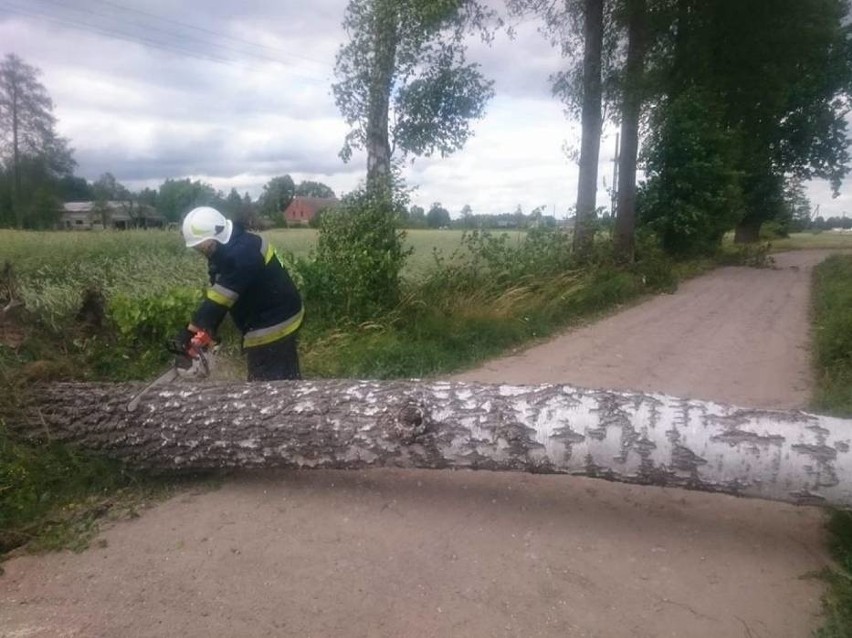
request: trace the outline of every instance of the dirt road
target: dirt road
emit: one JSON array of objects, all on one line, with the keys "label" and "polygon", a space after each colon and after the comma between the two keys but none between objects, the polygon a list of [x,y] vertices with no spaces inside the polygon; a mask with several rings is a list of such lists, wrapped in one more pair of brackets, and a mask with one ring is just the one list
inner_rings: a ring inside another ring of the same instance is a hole
[{"label": "dirt road", "polygon": [[[821,512],[810,508],[565,477],[480,473],[376,470],[367,472],[287,472],[231,479],[219,490],[183,494],[103,533],[88,552],[17,558],[7,563],[0,581],[0,637],[302,636],[307,637],[575,637],[805,637],[818,625],[820,582],[804,576],[825,564]],[[807,347],[809,271],[826,254],[813,252],[779,256],[777,270],[723,269],[683,285],[675,295],[659,297],[543,345],[458,377],[483,381],[552,382],[644,390],[765,407],[793,407],[805,404],[810,384]]]}]

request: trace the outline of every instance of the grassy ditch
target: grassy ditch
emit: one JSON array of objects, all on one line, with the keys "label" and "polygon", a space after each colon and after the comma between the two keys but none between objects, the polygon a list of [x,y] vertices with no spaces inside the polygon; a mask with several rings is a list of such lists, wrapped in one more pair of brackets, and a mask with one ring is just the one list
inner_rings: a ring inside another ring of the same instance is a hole
[{"label": "grassy ditch", "polygon": [[[852,418],[852,255],[837,255],[831,257],[817,267],[814,276],[814,360],[816,368],[817,384],[813,407],[817,411]],[[831,516],[828,526],[830,548],[837,565],[825,574],[829,588],[824,598],[825,624],[817,633],[818,638],[838,638],[852,636],[852,511],[835,511]]]}]

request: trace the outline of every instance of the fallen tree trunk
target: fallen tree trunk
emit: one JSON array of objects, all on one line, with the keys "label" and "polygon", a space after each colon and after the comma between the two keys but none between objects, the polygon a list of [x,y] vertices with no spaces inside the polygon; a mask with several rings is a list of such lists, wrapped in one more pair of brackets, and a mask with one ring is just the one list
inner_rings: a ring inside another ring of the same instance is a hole
[{"label": "fallen tree trunk", "polygon": [[307,381],[242,384],[177,385],[148,395],[135,413],[125,409],[138,386],[97,384],[58,384],[47,387],[27,410],[28,426],[59,440],[70,441],[123,460],[134,467],[162,471],[220,468],[362,468],[372,466],[505,470],[582,475],[624,482],[669,486],[800,503],[815,503],[852,507],[852,421],[803,413],[740,409],[719,404],[655,395],[590,390],[558,385],[518,386],[428,382]]}]

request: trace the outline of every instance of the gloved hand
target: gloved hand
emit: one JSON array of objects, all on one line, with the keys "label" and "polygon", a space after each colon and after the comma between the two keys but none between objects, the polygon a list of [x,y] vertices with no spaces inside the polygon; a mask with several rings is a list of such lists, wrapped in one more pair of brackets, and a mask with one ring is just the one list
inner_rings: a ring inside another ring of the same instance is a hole
[{"label": "gloved hand", "polygon": [[172,353],[178,355],[186,355],[190,347],[192,339],[195,333],[184,327],[173,339],[168,342],[167,349]]}]

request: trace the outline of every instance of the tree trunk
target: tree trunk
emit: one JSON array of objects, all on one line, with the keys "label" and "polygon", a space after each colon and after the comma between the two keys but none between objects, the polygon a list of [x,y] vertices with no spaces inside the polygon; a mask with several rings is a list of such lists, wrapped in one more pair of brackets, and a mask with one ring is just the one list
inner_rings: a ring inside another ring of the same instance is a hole
[{"label": "tree trunk", "polygon": [[584,5],[585,42],[584,46],[582,132],[577,201],[573,245],[574,251],[582,257],[590,253],[594,238],[594,224],[602,119],[601,107],[602,97],[601,63],[602,55],[603,20],[603,0],[585,0]]},{"label": "tree trunk", "polygon": [[737,244],[755,243],[759,241],[762,221],[758,219],[744,219],[736,226],[734,242]]},{"label": "tree trunk", "polygon": [[361,468],[372,466],[505,470],[583,475],[621,482],[669,486],[800,503],[852,507],[852,421],[803,413],[740,409],[719,404],[652,395],[590,390],[558,385],[520,386],[428,382],[315,381],[235,384],[179,385],[151,393],[133,414],[125,408],[139,386],[96,384],[59,384],[45,387],[37,402],[26,408],[24,419],[33,434],[76,443],[144,469],[170,471],[221,468]]},{"label": "tree trunk", "polygon": [[12,207],[16,222],[17,228],[23,228],[23,211],[20,202],[21,185],[20,166],[19,131],[20,124],[19,119],[18,89],[17,83],[13,83],[12,88],[11,106],[12,124],[13,150],[13,172],[12,195]]},{"label": "tree trunk", "polygon": [[622,146],[619,158],[619,176],[617,209],[614,238],[615,257],[620,261],[627,263],[632,262],[634,255],[635,233],[636,170],[639,144],[639,123],[643,98],[643,80],[646,43],[646,0],[627,0],[628,22],[628,48],[623,92],[621,139]]},{"label": "tree trunk", "polygon": [[398,31],[399,26],[397,13],[393,0],[389,3],[382,0],[378,0],[375,12],[374,38],[374,60],[371,72],[370,99],[366,131],[367,171],[367,188],[389,189],[391,149],[389,139],[389,106],[395,68]]}]

